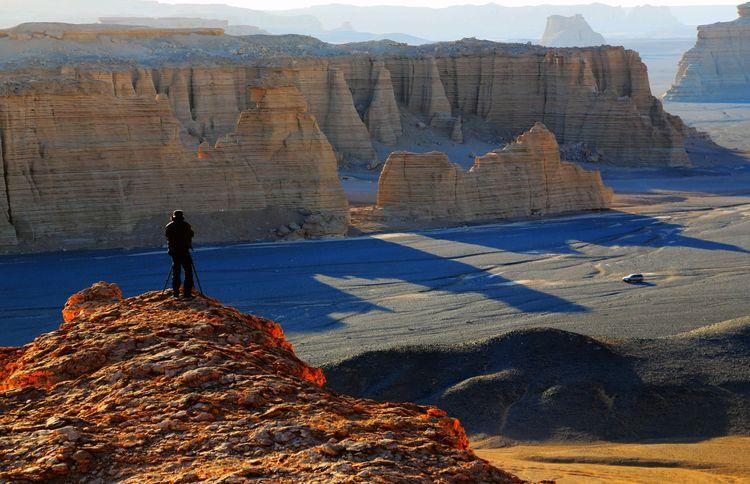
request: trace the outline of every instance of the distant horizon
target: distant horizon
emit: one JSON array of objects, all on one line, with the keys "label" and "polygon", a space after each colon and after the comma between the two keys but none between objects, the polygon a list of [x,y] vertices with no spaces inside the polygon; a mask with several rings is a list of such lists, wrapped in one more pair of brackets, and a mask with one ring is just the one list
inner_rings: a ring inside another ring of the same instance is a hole
[{"label": "distant horizon", "polygon": [[154,0],[160,3],[177,4],[222,4],[257,10],[279,11],[329,5],[340,5],[364,7],[383,6],[395,7],[393,6],[432,8],[436,9],[457,6],[479,6],[493,4],[508,7],[541,6],[547,5],[556,6],[603,4],[609,6],[630,8],[647,5],[661,7],[720,7],[733,6],[743,3],[742,0],[717,4],[713,4],[708,0],[657,0],[652,2],[640,0],[599,0],[590,2],[570,0],[509,0],[497,1],[475,0],[348,0],[342,1],[320,0]]}]

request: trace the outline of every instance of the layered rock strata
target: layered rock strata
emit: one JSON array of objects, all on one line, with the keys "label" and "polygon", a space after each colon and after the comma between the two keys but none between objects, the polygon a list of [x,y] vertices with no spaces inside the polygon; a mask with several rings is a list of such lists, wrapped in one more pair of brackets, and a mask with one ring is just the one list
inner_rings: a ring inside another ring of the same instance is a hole
[{"label": "layered rock strata", "polygon": [[739,18],[730,22],[722,22],[698,27],[697,40],[695,46],[684,54],[680,61],[674,84],[666,93],[665,99],[672,101],[699,102],[750,102],[750,2],[738,7]]},{"label": "layered rock strata", "polygon": [[[244,109],[246,85],[285,67],[293,84],[305,94],[309,107],[342,163],[371,164],[375,159],[372,141],[389,145],[399,138],[402,128],[394,105],[422,117],[425,123],[449,136],[460,115],[476,115],[512,139],[538,120],[551,128],[563,145],[582,143],[616,165],[688,165],[683,131],[650,93],[646,69],[636,53],[616,46],[579,49],[549,49],[531,45],[493,43],[474,39],[412,47],[387,41],[334,46],[309,38],[290,36],[233,37],[210,31],[174,31],[173,35],[159,29],[95,26],[42,25],[27,25],[5,31],[0,39],[0,66],[10,66],[16,70],[61,65],[60,49],[65,50],[69,39],[81,37],[65,58],[67,66],[99,61],[99,65],[128,66],[127,70],[149,69],[158,93],[169,93],[175,115],[192,134],[212,143],[232,129],[238,113]],[[38,47],[31,55],[23,42],[33,37]]]},{"label": "layered rock strata", "polygon": [[596,46],[605,44],[606,42],[603,36],[593,30],[582,15],[579,14],[569,17],[558,15],[548,16],[545,30],[540,43],[545,46],[552,47],[579,47]]},{"label": "layered rock strata", "polygon": [[477,158],[472,168],[464,173],[459,166],[452,163],[444,153],[434,152],[422,154],[399,152],[391,154],[385,164],[378,185],[377,206],[390,218],[425,220],[441,220],[460,223],[553,214],[585,210],[603,209],[609,207],[614,193],[603,185],[599,172],[589,172],[572,163],[561,161],[554,135],[538,122],[533,128],[506,147]]},{"label": "layered rock strata", "polygon": [[340,482],[363,481],[402,482],[521,482],[477,457],[468,447],[466,435],[460,423],[435,407],[357,399],[325,389],[323,373],[298,359],[277,323],[237,311],[207,297],[183,302],[155,291],[124,300],[117,285],[99,283],[71,297],[64,307],[62,327],[21,348],[0,348],[0,480],[11,481],[193,482],[197,481]]},{"label": "layered rock strata", "polygon": [[[168,212],[180,206],[203,230],[200,241],[246,240],[268,236],[268,231],[283,223],[304,221],[300,213],[331,212],[341,222],[318,235],[344,234],[348,207],[336,173],[335,155],[313,117],[306,113],[306,106],[299,93],[285,92],[293,102],[276,95],[264,96],[262,87],[254,90],[255,107],[245,112],[230,130],[232,147],[223,141],[207,155],[198,151],[196,143],[173,113],[173,106],[180,105],[181,88],[170,91],[173,97],[155,93],[150,71],[75,73],[75,77],[54,80],[29,78],[5,82],[0,93],[0,135],[2,139],[3,195],[0,199],[0,250],[57,250],[63,248],[116,247],[159,244],[163,242],[159,227]],[[201,121],[218,125],[218,115],[211,121]],[[173,80],[183,77],[174,73]]]}]

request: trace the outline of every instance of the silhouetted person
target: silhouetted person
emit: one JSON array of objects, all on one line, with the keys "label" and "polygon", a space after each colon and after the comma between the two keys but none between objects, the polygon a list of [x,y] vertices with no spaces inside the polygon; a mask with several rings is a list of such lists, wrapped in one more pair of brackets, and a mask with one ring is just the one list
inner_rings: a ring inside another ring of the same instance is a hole
[{"label": "silhouetted person", "polygon": [[192,290],[194,285],[193,278],[193,268],[190,250],[192,247],[192,240],[194,233],[189,223],[184,220],[184,216],[182,210],[175,210],[172,215],[170,223],[165,226],[165,233],[168,243],[168,254],[171,256],[173,264],[173,275],[172,284],[174,297],[179,297],[180,293],[181,279],[181,270],[184,269],[185,275],[183,294],[184,298],[192,298]]}]

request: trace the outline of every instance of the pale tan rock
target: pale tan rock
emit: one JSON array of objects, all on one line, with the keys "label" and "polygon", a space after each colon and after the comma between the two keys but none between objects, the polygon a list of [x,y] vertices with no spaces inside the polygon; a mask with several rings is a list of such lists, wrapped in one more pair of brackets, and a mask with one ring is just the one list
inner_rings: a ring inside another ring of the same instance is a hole
[{"label": "pale tan rock", "polygon": [[[304,221],[298,210],[330,212],[339,216],[339,225],[329,224],[326,234],[344,234],[346,227],[347,204],[336,174],[334,155],[312,117],[300,111],[300,96],[291,107],[284,98],[274,97],[276,111],[289,110],[279,125],[257,113],[256,125],[248,127],[241,122],[235,152],[226,149],[205,157],[206,145],[198,152],[186,146],[181,138],[184,128],[173,115],[168,98],[137,94],[123,72],[108,75],[96,72],[72,78],[40,81],[25,80],[20,90],[0,95],[0,129],[3,141],[3,200],[9,207],[0,213],[0,250],[56,250],[62,248],[117,247],[164,243],[161,228],[169,212],[178,207],[184,210],[198,229],[199,241],[246,240],[267,237],[270,229],[284,222]],[[253,145],[243,144],[244,136],[251,136]]]},{"label": "pale tan rock", "polygon": [[553,134],[538,122],[510,145],[477,158],[473,167],[467,172],[463,172],[442,153],[436,152],[421,154],[401,152],[392,153],[386,162],[379,181],[377,203],[387,217],[421,220],[442,220],[457,223],[483,221],[609,208],[613,195],[611,189],[604,186],[598,172],[589,172],[572,163],[561,161],[558,146]]},{"label": "pale tan rock", "polygon": [[596,46],[605,44],[606,42],[603,36],[593,30],[582,15],[577,14],[569,17],[558,15],[554,15],[547,17],[546,27],[541,40],[540,44],[549,47],[579,47]]},{"label": "pale tan rock", "polygon": [[[651,95],[646,68],[636,52],[617,47],[600,47],[584,49],[549,50],[544,54],[513,55],[494,53],[459,56],[436,56],[439,68],[450,104],[460,112],[476,114],[510,135],[518,135],[536,122],[542,122],[557,135],[558,142],[566,144],[583,143],[596,149],[614,163],[625,165],[654,165],[687,166],[689,162],[684,146],[684,132],[664,111],[660,101]],[[396,85],[403,82],[390,70]]]},{"label": "pale tan rock", "polygon": [[100,282],[72,296],[65,306],[63,326],[21,348],[0,348],[0,476],[3,482],[64,480],[79,482],[244,482],[251,479],[263,482],[460,482],[521,483],[517,478],[496,468],[473,454],[461,423],[434,407],[360,399],[327,390],[323,372],[298,359],[278,323],[241,312],[201,295],[188,302],[154,291],[124,300],[117,285]]},{"label": "pale tan rock", "polygon": [[321,227],[322,232],[308,234],[319,236],[345,233],[348,220],[348,206],[344,192],[338,178],[336,158],[331,146],[312,115],[307,112],[307,103],[299,90],[292,86],[254,87],[249,88],[251,102],[254,106],[240,114],[235,131],[220,139],[213,150],[202,151],[206,158],[225,157],[247,164],[256,177],[269,205],[293,210],[312,209],[333,214],[339,217],[339,225]]},{"label": "pale tan rock", "polygon": [[[369,163],[377,158],[371,142],[368,130],[354,105],[353,99],[342,70],[328,61],[304,60],[299,62],[294,62],[293,66],[282,72],[272,69],[276,75],[287,77],[305,96],[311,113],[315,116],[339,158],[345,162],[358,162]],[[259,75],[265,75],[264,69],[260,69]]]},{"label": "pale tan rock", "polygon": [[400,113],[395,97],[389,71],[385,67],[382,61],[377,61],[372,70],[373,80],[372,95],[365,116],[365,120],[372,139],[387,145],[395,144],[402,132]]},{"label": "pale tan rock", "polygon": [[722,22],[698,27],[696,45],[682,56],[673,86],[666,92],[665,99],[672,101],[695,102],[746,102],[750,100],[750,2],[738,6],[739,19],[729,22]]},{"label": "pale tan rock", "polygon": [[386,66],[390,72],[394,84],[393,88],[397,99],[408,107],[411,111],[425,115],[429,122],[435,117],[450,117],[452,113],[452,106],[446,95],[445,87],[438,68],[438,63],[434,57],[429,56],[424,58],[386,57],[385,62]]}]

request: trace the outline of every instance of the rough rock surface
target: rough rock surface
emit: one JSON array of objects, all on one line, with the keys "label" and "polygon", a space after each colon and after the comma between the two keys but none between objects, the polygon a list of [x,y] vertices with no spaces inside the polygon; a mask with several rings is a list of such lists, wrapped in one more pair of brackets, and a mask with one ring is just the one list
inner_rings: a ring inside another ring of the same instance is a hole
[{"label": "rough rock surface", "polygon": [[545,46],[552,47],[578,47],[597,46],[605,44],[606,42],[603,36],[593,30],[582,15],[579,14],[569,17],[558,15],[553,15],[548,17],[546,27],[540,43]]},{"label": "rough rock surface", "polygon": [[[163,243],[159,227],[168,213],[179,205],[204,231],[198,234],[204,241],[248,240],[268,236],[268,231],[282,223],[304,220],[299,210],[330,212],[343,218],[343,222],[326,233],[344,234],[346,230],[347,203],[336,173],[334,154],[314,119],[305,112],[304,100],[297,94],[294,105],[277,96],[260,101],[260,107],[243,113],[246,122],[237,123],[238,108],[234,97],[205,96],[204,101],[216,108],[204,115],[198,114],[194,127],[227,124],[233,115],[232,128],[226,128],[234,144],[220,143],[216,150],[201,150],[179,121],[181,115],[191,116],[183,71],[156,72],[160,90],[166,90],[174,96],[155,95],[152,71],[71,71],[59,79],[31,77],[0,79],[0,137],[2,141],[2,185],[0,201],[0,250],[53,250],[68,248],[145,245]],[[216,71],[213,79],[230,76],[231,72]]]},{"label": "rough rock surface", "polygon": [[423,117],[429,126],[450,131],[459,115],[474,114],[506,133],[509,140],[538,121],[550,126],[562,144],[583,143],[602,152],[612,163],[636,165],[687,165],[683,133],[651,94],[646,70],[637,53],[618,47],[555,50],[531,45],[497,43],[472,39],[412,47],[387,41],[333,45],[302,36],[226,36],[212,30],[178,31],[171,35],[162,29],[99,25],[27,24],[0,33],[0,66],[8,70],[41,69],[94,62],[118,70],[135,65],[161,71],[154,80],[163,89],[170,85],[167,68],[180,67],[175,86],[175,116],[196,134],[212,142],[231,128],[242,105],[242,95],[247,81],[268,75],[281,66],[295,71],[293,84],[304,93],[310,109],[342,161],[370,165],[376,156],[370,140],[390,143],[402,130],[393,107],[394,101]]},{"label": "rough rock surface", "polygon": [[698,27],[697,40],[695,46],[684,54],[680,61],[674,84],[665,95],[665,99],[672,101],[697,102],[750,102],[750,2],[738,6],[739,19],[729,22],[722,22]]},{"label": "rough rock surface", "polygon": [[423,220],[443,220],[457,222],[482,221],[608,208],[612,199],[612,190],[604,186],[598,172],[589,172],[572,163],[561,161],[555,136],[538,122],[533,128],[506,147],[476,158],[474,166],[467,172],[463,172],[459,166],[450,162],[445,153],[435,152],[422,154],[399,152],[391,154],[385,164],[379,181],[377,204],[387,217]]},{"label": "rough rock surface", "polygon": [[209,147],[200,150],[200,157],[210,159],[241,159],[250,166],[265,196],[266,204],[286,209],[308,210],[313,206],[317,211],[337,216],[337,223],[321,226],[317,232],[307,235],[318,236],[342,234],[346,232],[348,223],[348,208],[346,198],[338,177],[336,158],[329,142],[320,129],[316,120],[307,110],[306,100],[294,86],[249,87],[249,100],[252,107],[241,112],[235,131],[220,139],[213,150]]},{"label": "rough rock surface", "polygon": [[264,482],[350,482],[354,481],[425,482],[521,482],[472,454],[461,424],[434,407],[378,402],[353,398],[325,389],[323,373],[299,360],[276,323],[239,312],[203,296],[191,301],[177,300],[155,291],[124,300],[116,285],[99,283],[71,297],[64,307],[62,327],[21,348],[0,348],[0,480],[11,481],[62,479],[104,482],[191,482],[204,479],[237,482],[260,479]]}]

